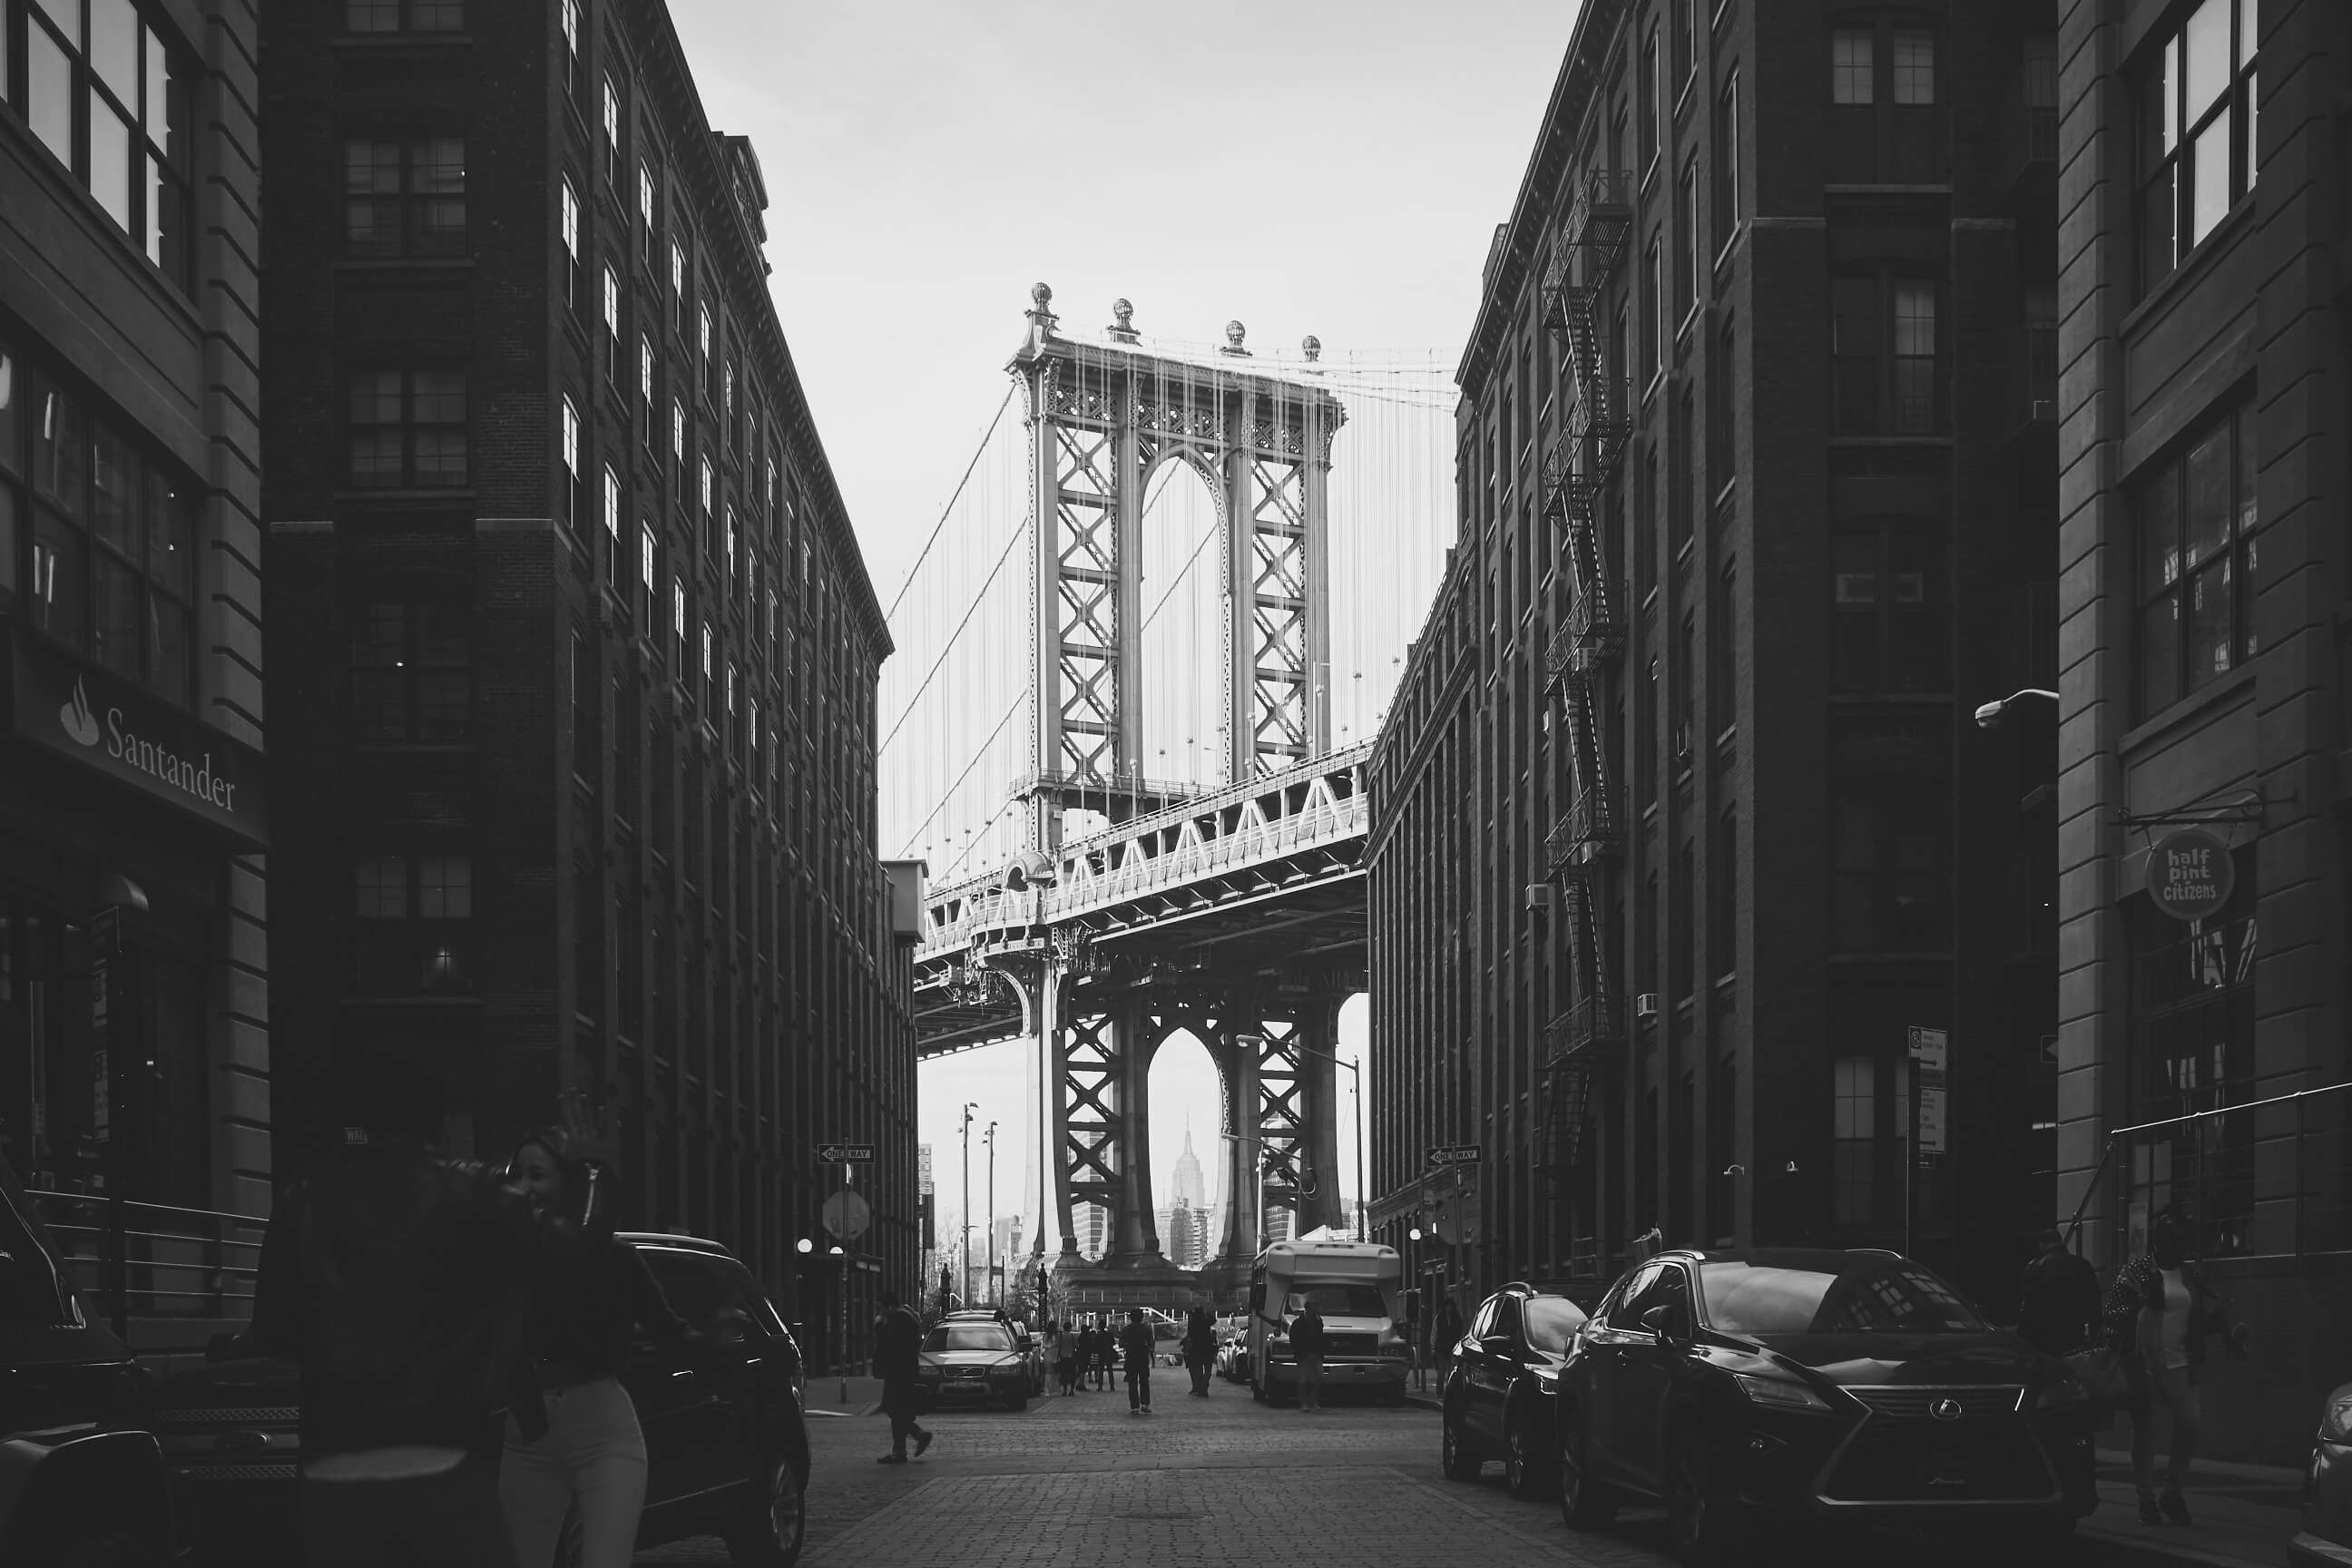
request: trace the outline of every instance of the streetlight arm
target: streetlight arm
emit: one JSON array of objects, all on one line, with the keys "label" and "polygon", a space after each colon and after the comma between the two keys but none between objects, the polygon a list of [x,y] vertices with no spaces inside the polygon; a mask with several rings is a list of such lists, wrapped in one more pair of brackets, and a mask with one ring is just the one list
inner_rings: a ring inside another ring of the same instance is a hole
[{"label": "streetlight arm", "polygon": [[2056,703],[2061,700],[2059,693],[2051,689],[2029,688],[2021,689],[2006,698],[1981,705],[1975,710],[1974,718],[1979,727],[1988,730],[1997,727],[2011,706],[2029,698]]}]

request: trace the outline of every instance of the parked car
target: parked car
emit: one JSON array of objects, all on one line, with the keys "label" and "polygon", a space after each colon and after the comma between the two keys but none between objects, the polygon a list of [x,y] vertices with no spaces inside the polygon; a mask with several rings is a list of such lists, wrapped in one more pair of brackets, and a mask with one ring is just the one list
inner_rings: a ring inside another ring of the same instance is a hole
[{"label": "parked car", "polygon": [[1615,1284],[1574,1343],[1558,1381],[1555,1423],[1561,1511],[1570,1525],[1590,1531],[1608,1524],[1621,1498],[1658,1498],[1665,1506],[1673,1544],[1686,1563],[1720,1561],[1754,1513],[1775,1511],[1882,1526],[1997,1529],[2019,1545],[2062,1541],[2095,1505],[2090,1402],[2065,1363],[1986,1323],[1950,1286],[1920,1263],[1885,1251],[1708,1250],[1672,1251],[1641,1264]]},{"label": "parked car", "polygon": [[1014,1411],[1024,1410],[1033,1392],[1030,1368],[1011,1329],[990,1315],[977,1318],[951,1316],[934,1325],[926,1334],[919,1355],[919,1377],[931,1405],[936,1408],[999,1403]]},{"label": "parked car", "polygon": [[1522,1499],[1535,1496],[1553,1481],[1552,1419],[1557,1382],[1573,1340],[1588,1320],[1584,1310],[1560,1290],[1515,1281],[1490,1296],[1480,1305],[1454,1352],[1443,1388],[1443,1469],[1453,1479],[1475,1479],[1488,1457],[1501,1459],[1510,1491]]},{"label": "parked car", "polygon": [[1214,1370],[1229,1381],[1246,1383],[1250,1381],[1250,1373],[1247,1312],[1237,1311],[1222,1316],[1217,1322],[1218,1343],[1214,1362]]},{"label": "parked car", "polygon": [[[800,1555],[811,1455],[799,1394],[801,1352],[745,1266],[716,1242],[665,1234],[628,1233],[677,1313],[737,1356],[684,1361],[640,1338],[621,1377],[633,1400],[647,1448],[647,1489],[637,1543],[643,1549],[693,1536],[720,1535],[738,1568],[787,1568]],[[299,1409],[298,1370],[290,1362],[235,1356],[160,1380],[152,1417],[203,1563],[222,1564],[299,1562],[299,1530],[295,1527]],[[254,1544],[263,1539],[285,1555],[271,1556]]]},{"label": "parked car", "polygon": [[64,1260],[5,1160],[0,1160],[0,1563],[86,1563],[111,1568],[160,1568],[174,1552],[169,1489],[158,1444],[136,1424],[147,1379],[121,1341],[90,1313],[76,1290]]},{"label": "parked car", "polygon": [[2352,1560],[2352,1383],[2336,1388],[2324,1402],[2311,1460],[2305,1471],[2303,1528],[2287,1544],[2286,1558],[2291,1568],[2342,1568]]},{"label": "parked car", "polygon": [[1002,1324],[1012,1333],[1017,1349],[1030,1372],[1030,1397],[1040,1397],[1045,1394],[1052,1372],[1044,1351],[1036,1337],[1026,1325],[995,1310],[965,1310],[948,1313],[940,1321],[992,1321]]}]

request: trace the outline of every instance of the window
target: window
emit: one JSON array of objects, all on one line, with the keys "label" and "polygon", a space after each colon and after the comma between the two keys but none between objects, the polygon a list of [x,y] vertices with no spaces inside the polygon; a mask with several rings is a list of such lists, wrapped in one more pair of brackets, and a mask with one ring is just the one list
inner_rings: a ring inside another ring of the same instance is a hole
[{"label": "window", "polygon": [[1693,539],[1692,470],[1698,458],[1693,447],[1695,406],[1693,391],[1685,382],[1685,390],[1673,406],[1667,458],[1669,548],[1677,557]]},{"label": "window", "polygon": [[464,142],[453,137],[407,141],[353,140],[345,142],[345,225],[347,244],[354,253],[371,255],[446,255],[463,252],[467,241]]},{"label": "window", "polygon": [[1733,329],[1727,323],[1715,338],[1707,371],[1706,438],[1709,503],[1736,478],[1736,465],[1734,376],[1735,349]]},{"label": "window", "polygon": [[1738,79],[1736,71],[1728,77],[1717,103],[1712,128],[1712,219],[1718,254],[1733,241],[1741,220],[1740,188],[1741,169],[1738,117]]},{"label": "window", "polygon": [[1838,184],[1932,183],[1944,179],[1943,123],[1938,100],[1937,37],[1931,31],[1889,20],[1832,28],[1830,56],[1832,181]]},{"label": "window", "polygon": [[580,58],[579,39],[581,16],[579,0],[560,0],[559,10],[560,29],[564,45],[563,69],[567,95],[577,99],[580,77]]},{"label": "window", "polygon": [[[2058,150],[2058,68],[2056,36],[2049,33],[2028,34],[2023,41],[2023,79],[2022,98],[2027,116],[2027,149],[2030,157],[2037,161],[2054,161]],[[2252,84],[2249,80],[2250,108]]]},{"label": "window", "polygon": [[602,469],[603,510],[604,525],[616,553],[620,537],[620,518],[622,508],[621,482],[614,468],[608,465]]},{"label": "window", "polygon": [[348,31],[358,33],[432,32],[462,32],[465,23],[463,0],[344,0],[344,25]]},{"label": "window", "polygon": [[698,459],[698,492],[701,512],[706,519],[710,518],[713,510],[714,483],[713,468],[709,458],[707,455]]},{"label": "window", "polygon": [[602,268],[602,319],[605,335],[604,355],[608,382],[615,386],[619,385],[620,289],[617,278],[612,267],[608,265]]},{"label": "window", "polygon": [[1696,865],[1695,846],[1685,838],[1676,851],[1669,890],[1668,924],[1669,984],[1672,995],[1680,1001],[1693,995],[1695,971],[1695,912],[1694,904]]},{"label": "window", "polygon": [[645,445],[651,450],[655,441],[654,412],[655,392],[655,353],[650,337],[640,332],[639,377],[641,416]]},{"label": "window", "polygon": [[1697,38],[1701,26],[1698,11],[1699,0],[1675,0],[1675,63],[1678,79],[1686,82],[1696,68]]},{"label": "window", "polygon": [[1663,341],[1665,310],[1663,298],[1664,277],[1659,239],[1654,231],[1647,245],[1644,268],[1646,286],[1642,302],[1642,376],[1645,384],[1662,374],[1664,362]]},{"label": "window", "polygon": [[2157,462],[2135,487],[2139,522],[2140,618],[2139,623],[2140,705],[2143,716],[2150,716],[2232,669],[2257,653],[2251,581],[2256,566],[2255,535],[2258,525],[2254,417],[2251,405],[2241,405],[2196,432],[2176,450]]},{"label": "window", "polygon": [[[0,99],[15,102],[36,138],[46,144],[113,221],[178,288],[186,289],[193,228],[189,206],[189,66],[131,0],[41,0],[0,12]],[[12,55],[22,58],[21,77],[11,79]]]},{"label": "window", "polygon": [[565,521],[577,529],[581,520],[583,476],[580,447],[581,425],[576,407],[569,397],[564,396],[561,405],[560,452],[565,473]]},{"label": "window", "polygon": [[1943,542],[1937,531],[1919,522],[1898,521],[1883,523],[1842,524],[1832,539],[1832,670],[1835,690],[1858,694],[1931,693],[1950,689],[1948,641],[1948,579]]},{"label": "window", "polygon": [[194,510],[192,494],[142,454],[112,420],[91,415],[0,345],[0,606],[7,606],[19,582],[25,583],[27,616],[36,630],[180,707],[189,704],[194,646]]},{"label": "window", "polygon": [[1657,28],[1653,24],[1643,46],[1640,81],[1640,154],[1645,184],[1663,144],[1664,121],[1666,110],[1663,88],[1663,68]]},{"label": "window", "polygon": [[655,257],[656,217],[656,185],[653,166],[649,161],[640,161],[638,172],[638,198],[640,224],[640,256],[649,267]]},{"label": "window", "polygon": [[363,372],[350,378],[347,407],[350,479],[355,488],[452,487],[466,483],[467,471],[467,421],[466,376],[461,371],[384,371]]},{"label": "window", "polygon": [[2143,290],[2164,279],[2252,187],[2255,180],[2256,82],[2253,0],[2201,0],[2178,26],[2147,50],[2135,75],[2138,123],[2140,281]]},{"label": "window", "polygon": [[1736,812],[1726,809],[1717,820],[1707,867],[1710,907],[1707,963],[1717,977],[1733,974],[1738,967],[1737,947],[1738,907],[1738,831]]},{"label": "window", "polygon": [[1635,761],[1640,802],[1645,806],[1655,802],[1657,786],[1657,749],[1660,697],[1658,661],[1654,656],[1646,660],[1638,711],[1639,750]]},{"label": "window", "polygon": [[1892,777],[1837,785],[1832,803],[1833,857],[1832,946],[1834,951],[1926,952],[1940,950],[1948,942],[1949,880],[1949,804],[1948,778]]},{"label": "window", "polygon": [[567,175],[560,184],[559,231],[565,256],[565,300],[576,310],[582,306],[581,268],[580,205],[574,187]]},{"label": "window", "polygon": [[1943,374],[1937,284],[1930,279],[1872,274],[1838,278],[1832,284],[1832,359],[1835,431],[1846,436],[1916,436],[1940,433],[1944,425]]},{"label": "window", "polygon": [[670,292],[673,308],[673,331],[682,331],[686,302],[685,296],[685,266],[683,247],[674,240],[670,247]]},{"label": "window", "polygon": [[619,89],[614,79],[607,73],[602,83],[602,125],[608,180],[617,184],[621,166],[621,113]]},{"label": "window", "polygon": [[1737,639],[1737,566],[1732,563],[1725,565],[1708,605],[1709,719],[1711,731],[1718,737],[1734,727],[1738,721],[1737,694],[1740,660]]},{"label": "window", "polygon": [[1695,687],[1696,640],[1695,613],[1685,612],[1680,622],[1677,637],[1673,649],[1670,679],[1673,689],[1674,724],[1671,737],[1674,752],[1674,765],[1678,773],[1688,770],[1694,763],[1693,724],[1696,709]]},{"label": "window", "polygon": [[712,363],[712,321],[709,308],[706,305],[699,308],[698,313],[698,361],[704,368],[706,377],[709,374]]},{"label": "window", "polygon": [[353,872],[353,984],[362,993],[380,994],[470,990],[471,865],[467,856],[432,853],[417,855],[376,855],[356,860]]},{"label": "window", "polygon": [[1695,153],[1685,160],[1681,178],[1680,217],[1682,253],[1678,290],[1678,319],[1685,320],[1706,293],[1701,272],[1704,254],[1699,229],[1700,198],[1697,158]]},{"label": "window", "polygon": [[460,605],[390,600],[365,604],[354,620],[352,643],[350,715],[352,736],[364,741],[450,742],[462,739],[469,732],[470,670],[466,611]]},{"label": "window", "polygon": [[1866,1226],[1874,1220],[1875,1139],[1877,1107],[1875,1060],[1867,1055],[1838,1058],[1833,1061],[1832,1115],[1832,1223],[1843,1226]]},{"label": "window", "polygon": [[657,563],[658,543],[656,536],[650,524],[642,524],[641,529],[641,544],[640,554],[641,578],[648,605],[652,603],[657,579]]}]

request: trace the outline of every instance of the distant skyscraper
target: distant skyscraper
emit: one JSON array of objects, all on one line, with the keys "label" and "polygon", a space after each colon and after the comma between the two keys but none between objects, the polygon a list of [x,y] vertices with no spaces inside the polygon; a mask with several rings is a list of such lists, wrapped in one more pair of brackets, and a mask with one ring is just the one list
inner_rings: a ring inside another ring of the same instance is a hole
[{"label": "distant skyscraper", "polygon": [[1187,1126],[1183,1149],[1174,1164],[1172,1199],[1196,1211],[1208,1207],[1202,1166],[1192,1147],[1192,1133]]},{"label": "distant skyscraper", "polygon": [[1206,1214],[1180,1198],[1171,1211],[1162,1231],[1163,1253],[1173,1264],[1185,1268],[1198,1268],[1205,1263],[1207,1250],[1205,1226]]},{"label": "distant skyscraper", "polygon": [[1108,1212],[1101,1205],[1087,1204],[1080,1207],[1076,1219],[1078,1246],[1081,1255],[1090,1260],[1098,1260],[1107,1251],[1108,1226]]},{"label": "distant skyscraper", "polygon": [[1268,1245],[1291,1239],[1295,1232],[1297,1215],[1288,1205],[1269,1205],[1265,1215],[1265,1240]]}]

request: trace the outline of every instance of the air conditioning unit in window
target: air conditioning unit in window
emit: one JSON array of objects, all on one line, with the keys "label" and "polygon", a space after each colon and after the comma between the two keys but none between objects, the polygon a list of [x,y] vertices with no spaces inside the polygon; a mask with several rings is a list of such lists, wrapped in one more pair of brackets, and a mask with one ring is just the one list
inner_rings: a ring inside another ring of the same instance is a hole
[{"label": "air conditioning unit in window", "polygon": [[1635,997],[1634,1015],[1637,1019],[1654,1019],[1659,1014],[1659,994],[1653,993],[1641,993]]},{"label": "air conditioning unit in window", "polygon": [[1555,905],[1555,888],[1549,883],[1527,884],[1525,890],[1525,907],[1531,910],[1550,910]]}]

